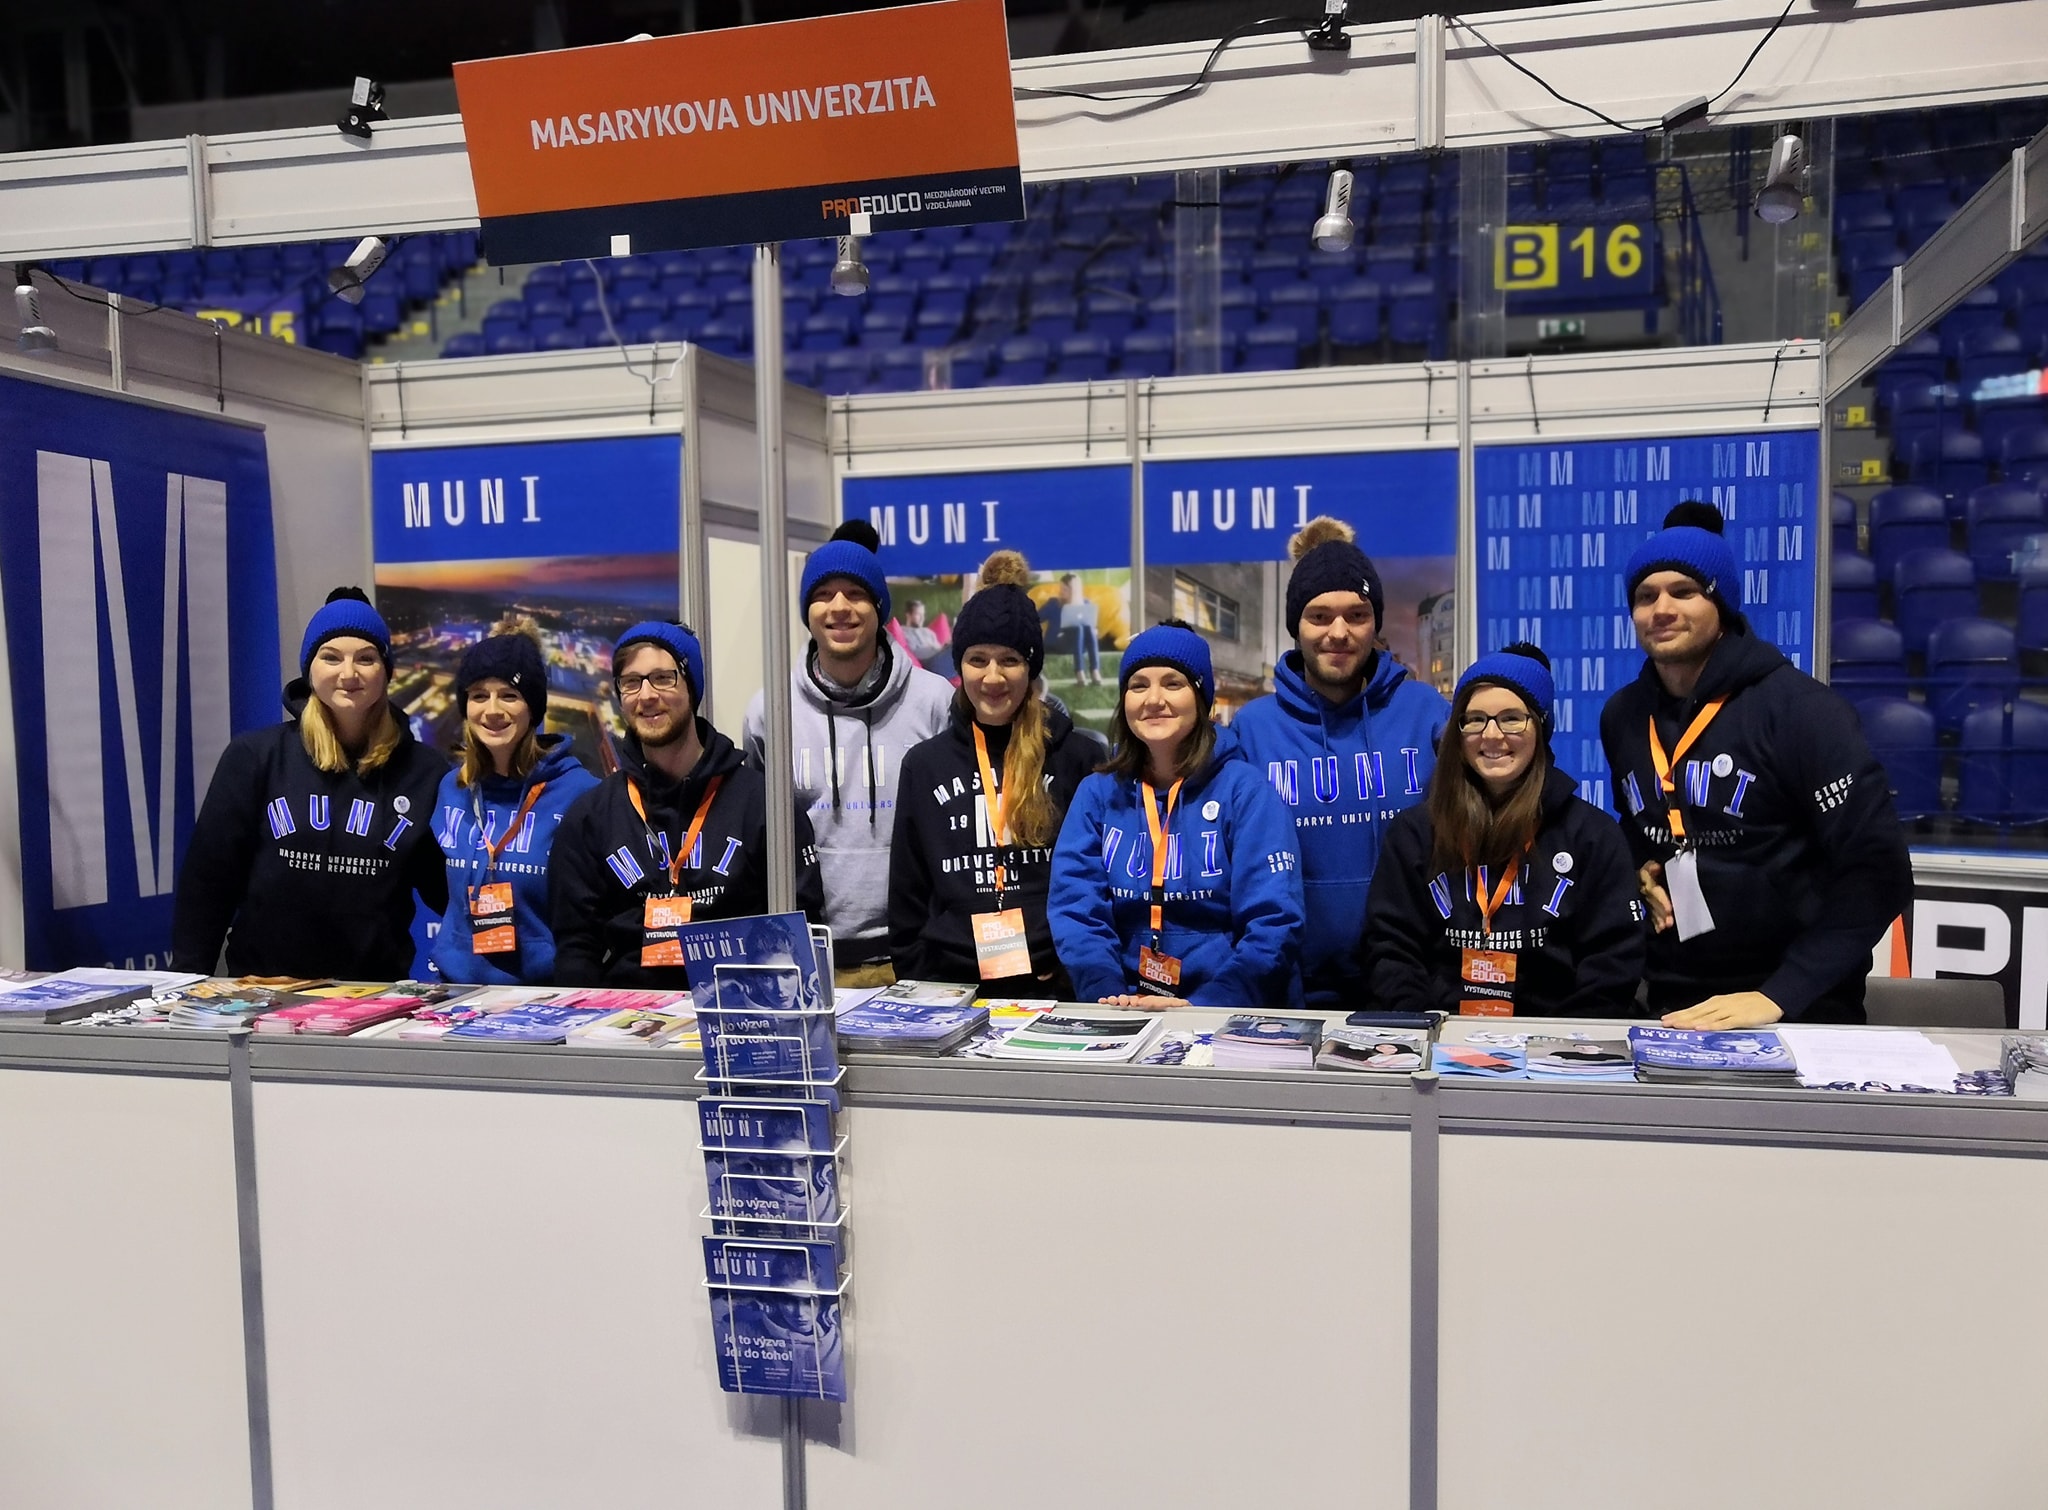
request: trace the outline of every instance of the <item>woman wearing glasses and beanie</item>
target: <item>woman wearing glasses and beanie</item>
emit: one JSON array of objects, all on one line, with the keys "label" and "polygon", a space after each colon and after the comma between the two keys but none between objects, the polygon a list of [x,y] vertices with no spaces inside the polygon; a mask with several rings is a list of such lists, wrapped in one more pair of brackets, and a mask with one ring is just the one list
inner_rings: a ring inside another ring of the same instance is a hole
[{"label": "woman wearing glasses and beanie", "polygon": [[1474,663],[1457,685],[1426,801],[1394,819],[1370,887],[1361,960],[1374,1011],[1438,1011],[1475,1016],[1607,1017],[1636,1015],[1635,994],[1643,972],[1647,930],[1631,857],[1615,820],[1577,797],[1575,781],[1555,767],[1550,746],[1554,690],[1548,660],[1536,646],[1518,643]]}]

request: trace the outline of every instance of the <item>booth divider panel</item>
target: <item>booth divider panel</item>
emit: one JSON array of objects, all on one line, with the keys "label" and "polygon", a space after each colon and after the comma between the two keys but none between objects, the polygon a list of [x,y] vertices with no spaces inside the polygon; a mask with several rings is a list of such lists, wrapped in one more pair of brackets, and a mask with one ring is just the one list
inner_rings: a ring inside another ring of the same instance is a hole
[{"label": "booth divider panel", "polygon": [[154,1510],[227,1510],[251,1505],[251,1481],[232,1129],[228,1081],[0,1069],[0,1231],[0,1494],[4,1506],[147,1506]]},{"label": "booth divider panel", "polygon": [[852,1404],[832,1412],[808,1406],[808,1503],[816,1510],[1090,1507],[1406,1506],[1408,1423],[1409,1145],[1401,1130],[855,1106],[850,1115],[854,1292],[846,1331]]},{"label": "booth divider panel", "polygon": [[1897,1510],[1930,1505],[2018,1505],[2039,1499],[2030,1444],[2039,1433],[2039,1360],[2048,1344],[2048,1319],[2022,1298],[2048,1261],[2048,1162],[1955,1155],[1590,1139],[1447,1135],[1441,1147],[1441,1510],[1580,1510],[1589,1505],[1655,1504],[1662,1510],[1806,1510],[1821,1505]]},{"label": "booth divider panel", "polygon": [[702,1272],[700,1213],[707,1203],[692,1100],[258,1082],[255,1089],[276,1501],[279,1510],[357,1510],[366,1505],[551,1510],[570,1504],[636,1510],[699,1502],[750,1510],[780,1510],[779,1412],[719,1391]]}]

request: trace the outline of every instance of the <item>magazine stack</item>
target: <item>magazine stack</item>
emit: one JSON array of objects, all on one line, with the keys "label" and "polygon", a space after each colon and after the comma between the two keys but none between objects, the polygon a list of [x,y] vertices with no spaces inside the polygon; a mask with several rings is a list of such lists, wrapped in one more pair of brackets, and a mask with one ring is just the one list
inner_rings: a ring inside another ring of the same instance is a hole
[{"label": "magazine stack", "polygon": [[678,931],[704,1054],[706,1094],[698,1103],[709,1200],[704,1256],[720,1385],[727,1392],[843,1401],[847,1398],[841,1312],[850,1278],[840,1175],[846,1140],[837,1134],[839,1080],[828,939],[817,939],[801,913],[685,924]]}]

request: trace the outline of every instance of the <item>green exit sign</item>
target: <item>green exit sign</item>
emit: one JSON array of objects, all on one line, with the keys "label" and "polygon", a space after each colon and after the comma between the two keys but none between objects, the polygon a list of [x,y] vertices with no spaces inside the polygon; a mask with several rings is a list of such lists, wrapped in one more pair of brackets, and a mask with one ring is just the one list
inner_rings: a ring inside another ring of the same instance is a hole
[{"label": "green exit sign", "polygon": [[1538,320],[1538,340],[1582,340],[1586,334],[1584,318],[1570,317],[1544,318]]}]

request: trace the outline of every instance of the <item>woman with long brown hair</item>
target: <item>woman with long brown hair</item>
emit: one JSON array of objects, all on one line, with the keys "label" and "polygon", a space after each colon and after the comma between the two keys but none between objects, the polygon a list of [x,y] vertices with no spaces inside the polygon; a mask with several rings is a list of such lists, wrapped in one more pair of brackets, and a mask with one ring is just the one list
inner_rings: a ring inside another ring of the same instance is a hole
[{"label": "woman with long brown hair", "polygon": [[891,854],[888,914],[892,962],[897,977],[983,983],[983,995],[1063,999],[1071,993],[1045,917],[1052,845],[1072,795],[1100,754],[1099,746],[1042,697],[1043,633],[1036,607],[1025,590],[1029,567],[1015,551],[997,551],[980,568],[981,587],[960,607],[951,644],[960,679],[946,730],[914,746],[902,760]]},{"label": "woman with long brown hair", "polygon": [[1361,946],[1374,1011],[1440,1011],[1482,1016],[1633,1016],[1648,936],[1630,855],[1615,820],[1577,797],[1575,781],[1556,768],[1550,745],[1554,689],[1547,657],[1534,645],[1517,644],[1476,661],[1458,683],[1426,800],[1393,820],[1371,885]]}]

